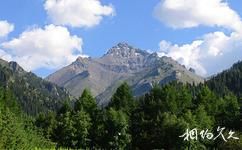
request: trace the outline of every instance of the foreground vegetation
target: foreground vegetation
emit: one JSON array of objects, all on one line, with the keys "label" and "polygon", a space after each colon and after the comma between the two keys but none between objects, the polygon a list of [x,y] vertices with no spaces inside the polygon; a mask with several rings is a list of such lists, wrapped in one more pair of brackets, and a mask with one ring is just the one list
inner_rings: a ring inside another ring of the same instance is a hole
[{"label": "foreground vegetation", "polygon": [[[180,149],[225,149],[242,150],[242,134],[240,118],[240,108],[239,101],[242,94],[242,64],[240,61],[230,69],[212,78],[204,84],[196,86],[174,82],[164,86],[157,85],[148,93],[141,97],[133,97],[131,90],[127,83],[122,84],[113,95],[110,103],[105,108],[100,108],[97,104],[95,99],[92,95],[89,90],[84,90],[81,97],[75,103],[71,103],[70,100],[66,100],[58,111],[45,111],[40,113],[36,116],[27,116],[25,109],[29,102],[23,107],[20,102],[16,99],[13,90],[6,85],[0,88],[0,149],[52,149],[56,148],[77,149]],[[218,127],[225,127],[224,134],[225,138],[229,136],[229,131],[235,131],[234,137],[238,137],[239,139],[229,138],[226,143],[221,136],[215,140],[202,139],[192,140],[187,141],[180,137],[189,129],[207,130],[216,135]],[[35,104],[33,100],[31,106]],[[24,94],[24,91],[19,92]]]},{"label": "foreground vegetation", "polygon": [[236,149],[242,149],[242,144],[241,140],[236,140],[230,139],[227,143],[220,138],[215,140],[198,140],[184,141],[180,136],[188,129],[198,128],[199,129],[208,129],[212,132],[216,132],[218,126],[225,127],[236,132],[234,136],[241,137],[239,127],[240,127],[239,116],[239,106],[237,98],[232,93],[228,93],[223,98],[213,92],[205,85],[194,86],[188,85],[184,85],[180,83],[174,83],[161,87],[157,86],[153,88],[151,92],[135,100],[128,85],[124,82],[117,90],[108,106],[102,109],[98,107],[94,99],[89,91],[85,90],[80,98],[75,103],[73,108],[66,102],[58,112],[50,112],[46,114],[40,114],[36,120],[36,126],[42,129],[47,138],[56,143],[58,147],[71,148],[75,149],[79,148],[118,149],[155,149],[159,148],[170,149],[186,149],[217,148],[224,149],[229,148]]},{"label": "foreground vegetation", "polygon": [[1,88],[0,89],[0,149],[34,149],[38,147],[39,148],[48,148],[55,147],[55,144],[45,138],[40,134],[42,134],[35,126],[31,118],[23,113],[20,108],[15,99],[11,91]]}]

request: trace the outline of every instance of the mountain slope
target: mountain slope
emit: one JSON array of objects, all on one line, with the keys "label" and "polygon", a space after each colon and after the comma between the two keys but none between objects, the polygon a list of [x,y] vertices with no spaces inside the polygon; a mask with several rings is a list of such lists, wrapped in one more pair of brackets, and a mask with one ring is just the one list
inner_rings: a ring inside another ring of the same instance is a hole
[{"label": "mountain slope", "polygon": [[119,43],[119,44],[111,48],[106,54],[99,58],[84,58],[80,57],[74,62],[68,66],[63,68],[51,75],[46,78],[47,80],[57,84],[68,89],[72,95],[78,97],[82,92],[84,88],[89,88],[97,98],[100,105],[107,103],[113,93],[116,89],[123,81],[127,81],[131,85],[134,95],[137,96],[142,95],[150,90],[154,84],[164,84],[174,80],[177,80],[181,82],[195,83],[196,84],[204,81],[203,79],[192,72],[187,70],[186,68],[170,58],[166,57],[159,58],[155,52],[151,54],[147,52],[133,47],[125,43]]},{"label": "mountain slope", "polygon": [[233,93],[239,97],[242,97],[242,61],[238,61],[240,62],[235,63],[232,67],[214,76],[210,77],[210,79],[206,81],[206,84],[217,93],[221,94],[222,95],[226,94],[228,91],[226,90],[229,90],[233,92]]},{"label": "mountain slope", "polygon": [[68,99],[69,99],[69,94],[63,89],[65,88],[61,88],[54,84],[44,80],[38,77],[34,74],[33,73],[24,71],[16,62],[8,62],[1,59],[0,60],[0,86],[7,88],[13,91],[14,95],[21,106],[23,110],[29,114],[34,115],[38,114],[40,112],[45,112],[48,110],[55,110],[59,107],[60,107],[63,100]]}]

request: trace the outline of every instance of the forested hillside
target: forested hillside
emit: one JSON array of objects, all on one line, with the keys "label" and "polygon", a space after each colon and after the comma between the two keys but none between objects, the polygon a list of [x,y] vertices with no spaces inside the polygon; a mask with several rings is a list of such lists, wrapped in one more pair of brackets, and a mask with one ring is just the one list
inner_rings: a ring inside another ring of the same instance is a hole
[{"label": "forested hillside", "polygon": [[14,94],[22,109],[22,110],[31,115],[35,115],[39,113],[40,112],[46,112],[49,110],[56,110],[60,107],[63,100],[69,100],[70,98],[68,93],[64,89],[59,87],[56,85],[42,79],[38,77],[34,74],[33,73],[24,71],[16,62],[7,62],[3,60],[0,59],[0,86],[10,89]]},{"label": "forested hillside", "polygon": [[24,149],[47,148],[51,148],[55,147],[55,144],[44,138],[44,137],[40,131],[34,126],[32,118],[31,118],[21,111],[20,107],[17,102],[16,99],[11,91],[2,87],[0,87],[0,149]]},{"label": "forested hillside", "polygon": [[230,68],[231,69],[226,70],[221,73],[217,74],[217,75],[210,78],[206,83],[207,85],[217,93],[221,95],[223,95],[227,93],[228,91],[229,90],[233,92],[236,96],[241,97],[242,97],[242,62],[240,61],[236,63]]}]

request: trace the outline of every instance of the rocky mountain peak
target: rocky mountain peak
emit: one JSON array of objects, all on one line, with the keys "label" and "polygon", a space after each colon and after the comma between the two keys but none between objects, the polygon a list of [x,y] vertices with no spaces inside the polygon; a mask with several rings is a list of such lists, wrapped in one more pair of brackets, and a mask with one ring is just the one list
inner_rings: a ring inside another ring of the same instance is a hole
[{"label": "rocky mountain peak", "polygon": [[79,56],[72,64],[76,65],[81,66],[88,64],[88,63],[91,59],[91,57],[89,57]]},{"label": "rocky mountain peak", "polygon": [[3,66],[8,68],[15,72],[20,73],[21,73],[25,72],[23,68],[16,62],[12,61],[9,62],[4,60],[0,58],[0,66]]},{"label": "rocky mountain peak", "polygon": [[18,73],[24,72],[24,69],[20,66],[16,63],[18,62],[11,61],[10,63],[9,61],[9,67],[15,72],[20,72]]},{"label": "rocky mountain peak", "polygon": [[83,62],[84,60],[84,62],[90,59],[90,57],[79,56],[76,60],[78,62]]},{"label": "rocky mountain peak", "polygon": [[55,83],[68,89],[73,96],[79,97],[82,92],[86,87],[92,89],[92,94],[96,97],[99,104],[104,104],[110,100],[112,94],[118,86],[120,82],[125,81],[129,83],[135,96],[143,95],[149,91],[152,87],[152,83],[165,84],[175,80],[180,82],[187,83],[198,83],[203,82],[203,79],[187,69],[171,58],[165,56],[161,57],[156,53],[150,53],[144,50],[139,49],[132,46],[126,43],[118,43],[118,44],[109,49],[109,50],[106,54],[99,58],[85,58],[79,57],[75,62],[70,65],[59,70],[55,73],[46,78],[47,80]]},{"label": "rocky mountain peak", "polygon": [[149,53],[140,49],[135,48],[131,46],[127,43],[118,43],[118,44],[110,49],[109,50],[106,54],[107,55],[115,57],[128,58],[137,56],[142,55],[142,56],[149,55]]},{"label": "rocky mountain peak", "polygon": [[196,70],[193,68],[189,68],[189,71],[193,73],[196,73]]},{"label": "rocky mountain peak", "polygon": [[132,48],[132,46],[127,43],[123,42],[118,43],[116,46],[122,48]]}]

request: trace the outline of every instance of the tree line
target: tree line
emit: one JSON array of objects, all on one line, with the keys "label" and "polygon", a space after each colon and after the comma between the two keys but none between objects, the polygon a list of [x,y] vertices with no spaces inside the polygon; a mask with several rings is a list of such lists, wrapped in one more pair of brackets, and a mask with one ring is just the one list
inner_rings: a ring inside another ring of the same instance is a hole
[{"label": "tree line", "polygon": [[[109,104],[103,108],[98,107],[95,99],[89,90],[84,90],[80,98],[73,104],[67,101],[63,105],[57,112],[40,113],[33,123],[42,131],[45,138],[55,143],[57,148],[88,149],[202,149],[206,148],[217,149],[242,149],[242,139],[240,125],[240,111],[238,99],[232,92],[228,92],[222,95],[216,92],[205,84],[201,84],[197,86],[174,82],[163,86],[155,85],[151,91],[143,96],[139,97],[133,97],[132,92],[128,84],[124,83],[119,87],[113,95]],[[229,130],[235,131],[235,135],[241,139],[237,140],[231,139],[225,143],[221,137],[215,140],[195,140],[185,141],[180,136],[185,133],[186,129],[191,129],[195,128],[202,129],[208,129],[212,132],[216,132],[218,126],[226,127],[225,134],[228,134]]]}]

